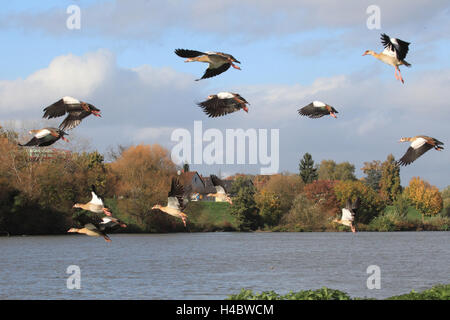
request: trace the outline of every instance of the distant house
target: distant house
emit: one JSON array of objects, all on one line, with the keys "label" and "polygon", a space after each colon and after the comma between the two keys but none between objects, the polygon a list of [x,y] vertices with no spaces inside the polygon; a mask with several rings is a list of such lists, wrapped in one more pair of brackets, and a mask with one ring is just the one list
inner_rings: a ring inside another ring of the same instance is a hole
[{"label": "distant house", "polygon": [[[204,176],[200,175],[197,171],[191,171],[187,172],[182,172],[180,175],[180,182],[183,184],[185,192],[185,197],[191,201],[221,201],[216,198],[212,197],[208,197],[207,194],[216,193],[216,189],[212,183],[210,176]],[[227,189],[227,190],[231,190],[232,180],[223,180]]]}]

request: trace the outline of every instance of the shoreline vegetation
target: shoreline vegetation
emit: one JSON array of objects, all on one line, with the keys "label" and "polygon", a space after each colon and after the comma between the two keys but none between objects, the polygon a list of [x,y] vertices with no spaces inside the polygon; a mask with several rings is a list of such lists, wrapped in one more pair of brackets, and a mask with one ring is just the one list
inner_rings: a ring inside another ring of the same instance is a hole
[{"label": "shoreline vegetation", "polygon": [[358,180],[355,175],[355,166],[348,162],[337,163],[332,160],[325,160],[315,165],[311,155],[306,154],[300,160],[298,173],[285,173],[270,175],[237,174],[229,178],[233,181],[230,193],[233,203],[205,201],[189,201],[185,212],[188,216],[186,229],[181,220],[151,209],[157,203],[165,203],[172,178],[180,172],[189,172],[189,165],[185,164],[182,169],[175,165],[170,158],[170,151],[157,144],[152,145],[120,146],[103,154],[96,151],[73,151],[51,148],[24,148],[18,146],[19,133],[10,129],[0,128],[0,236],[65,234],[74,224],[78,215],[91,213],[72,207],[76,203],[85,203],[91,199],[90,185],[94,185],[113,215],[123,221],[128,227],[118,232],[126,233],[212,232],[217,231],[304,232],[345,232],[351,229],[333,222],[339,216],[347,200],[361,198],[361,204],[356,213],[355,220],[357,231],[450,231],[450,186],[441,191],[419,177],[414,177],[405,188],[400,185],[400,168],[391,154],[384,162],[376,160],[365,163],[362,170],[366,175]]},{"label": "shoreline vegetation", "polygon": [[[374,298],[358,297],[351,297],[343,291],[322,287],[321,289],[313,290],[303,290],[296,292],[291,291],[284,295],[277,294],[275,291],[266,291],[259,293],[254,292],[251,290],[242,289],[238,294],[229,295],[226,300],[380,300]],[[412,290],[410,293],[393,296],[381,300],[450,300],[450,284],[442,285],[444,284],[440,284],[419,292]]]}]

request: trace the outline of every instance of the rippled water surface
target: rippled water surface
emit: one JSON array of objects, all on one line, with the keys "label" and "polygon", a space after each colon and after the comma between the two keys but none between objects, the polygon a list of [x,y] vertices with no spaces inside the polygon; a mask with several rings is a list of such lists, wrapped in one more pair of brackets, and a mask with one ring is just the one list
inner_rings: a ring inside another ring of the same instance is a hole
[{"label": "rippled water surface", "polygon": [[[316,289],[324,286],[345,291],[354,297],[369,297],[382,298],[415,290],[422,290],[439,283],[450,283],[450,232],[342,233],[328,233],[190,233],[134,235],[111,235],[112,243],[106,243],[102,238],[93,238],[82,235],[10,237],[0,237],[0,299],[225,299],[229,294],[238,293],[242,287],[257,291],[274,290],[279,293],[309,289]],[[367,285],[367,268],[372,265],[380,266],[381,273],[381,289],[368,290]],[[69,276],[66,272],[69,265],[78,265],[81,271],[81,289],[68,289],[66,283]]]}]

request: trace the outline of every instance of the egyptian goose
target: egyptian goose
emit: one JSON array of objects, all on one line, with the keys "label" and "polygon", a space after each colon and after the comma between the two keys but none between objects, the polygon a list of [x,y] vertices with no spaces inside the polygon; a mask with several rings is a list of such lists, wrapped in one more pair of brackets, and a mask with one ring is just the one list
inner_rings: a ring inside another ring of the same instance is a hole
[{"label": "egyptian goose", "polygon": [[217,94],[208,96],[207,100],[196,104],[201,107],[206,114],[210,117],[219,117],[227,114],[232,113],[241,109],[248,113],[248,108],[246,104],[249,104],[243,97],[236,93],[226,92],[220,92]]},{"label": "egyptian goose", "polygon": [[298,110],[298,113],[303,116],[306,116],[310,118],[318,118],[322,117],[326,115],[330,115],[335,118],[337,118],[336,113],[338,113],[338,111],[333,107],[323,102],[319,101],[313,101],[313,102],[302,108]]},{"label": "egyptian goose", "polygon": [[83,204],[78,203],[74,204],[73,208],[80,208],[84,210],[89,211],[96,213],[103,213],[108,216],[112,215],[108,208],[105,208],[103,202],[101,198],[97,196],[95,187],[93,184],[91,188],[92,199],[88,202],[89,203]]},{"label": "egyptian goose", "polygon": [[29,133],[34,135],[32,139],[25,144],[17,144],[20,146],[37,146],[42,147],[51,145],[60,139],[64,140],[64,141],[68,142],[70,141],[63,136],[68,134],[61,130],[56,128],[49,127],[37,130],[30,130]]},{"label": "egyptian goose", "polygon": [[229,203],[230,204],[232,204],[232,201],[226,189],[225,185],[221,179],[220,179],[215,175],[210,175],[211,180],[216,190],[216,193],[210,193],[206,195],[209,197],[213,197],[217,200],[221,201],[225,201]]},{"label": "egyptian goose", "polygon": [[342,208],[342,214],[341,219],[334,219],[333,222],[341,224],[350,227],[352,232],[355,233],[356,229],[354,223],[355,216],[356,212],[360,205],[360,199],[359,197],[353,202],[352,203],[350,199],[347,200],[345,208]]},{"label": "egyptian goose", "polygon": [[[391,38],[385,34],[381,34],[381,41],[385,48],[383,52],[379,53],[379,54],[371,50],[366,50],[363,56],[368,54],[373,56],[379,60],[389,65],[394,66],[395,70],[395,75],[396,79],[404,83],[399,67],[400,65],[404,65],[410,68],[411,64],[404,60],[407,54],[409,49],[408,47],[410,43],[401,40],[396,38]],[[398,70],[398,75],[396,74]]]},{"label": "egyptian goose", "polygon": [[109,216],[101,218],[97,217],[89,217],[85,214],[81,214],[77,218],[73,219],[83,226],[82,228],[71,228],[66,232],[72,233],[76,233],[85,234],[89,236],[102,236],[107,242],[111,242],[111,240],[106,233],[115,230],[120,227],[124,228],[127,225],[118,219]]},{"label": "egyptian goose", "polygon": [[176,49],[175,54],[183,58],[188,58],[184,61],[187,62],[197,61],[202,62],[209,63],[209,66],[206,70],[204,74],[201,79],[196,79],[196,81],[203,79],[210,78],[222,73],[228,70],[231,65],[234,69],[242,70],[232,62],[241,63],[232,56],[232,55],[224,53],[218,52],[202,52],[193,50],[181,49]]},{"label": "egyptian goose", "polygon": [[165,213],[175,217],[180,218],[183,222],[183,223],[186,228],[186,223],[187,215],[183,211],[185,208],[185,202],[183,198],[184,190],[183,186],[179,182],[178,178],[172,177],[171,188],[168,194],[168,199],[167,206],[155,205],[152,208],[152,210],[159,210]]},{"label": "egyptian goose", "polygon": [[404,142],[408,141],[411,142],[410,146],[406,152],[403,156],[397,163],[404,166],[410,164],[422,155],[429,150],[433,148],[439,151],[443,150],[443,143],[436,139],[428,136],[419,135],[414,137],[405,137],[400,139],[399,142]]},{"label": "egyptian goose", "polygon": [[62,130],[66,129],[68,130],[72,129],[80,124],[83,119],[92,114],[97,117],[101,117],[100,110],[91,104],[81,101],[69,96],[66,96],[61,99],[53,104],[45,108],[44,111],[45,112],[43,118],[47,118],[49,119],[59,117],[64,115],[68,113],[67,117],[64,120],[59,127]]}]

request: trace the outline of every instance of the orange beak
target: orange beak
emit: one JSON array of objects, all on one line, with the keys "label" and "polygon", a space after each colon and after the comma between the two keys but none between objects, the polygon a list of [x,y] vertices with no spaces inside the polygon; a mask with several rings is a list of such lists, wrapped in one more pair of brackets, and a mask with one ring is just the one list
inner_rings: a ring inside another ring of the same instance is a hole
[{"label": "orange beak", "polygon": [[337,116],[332,112],[330,112],[330,115],[335,118],[337,118]]},{"label": "orange beak", "polygon": [[63,141],[64,140],[65,142],[69,142],[69,140],[64,137],[61,137]]},{"label": "orange beak", "polygon": [[243,107],[243,109],[247,114],[248,112],[248,107]]}]

